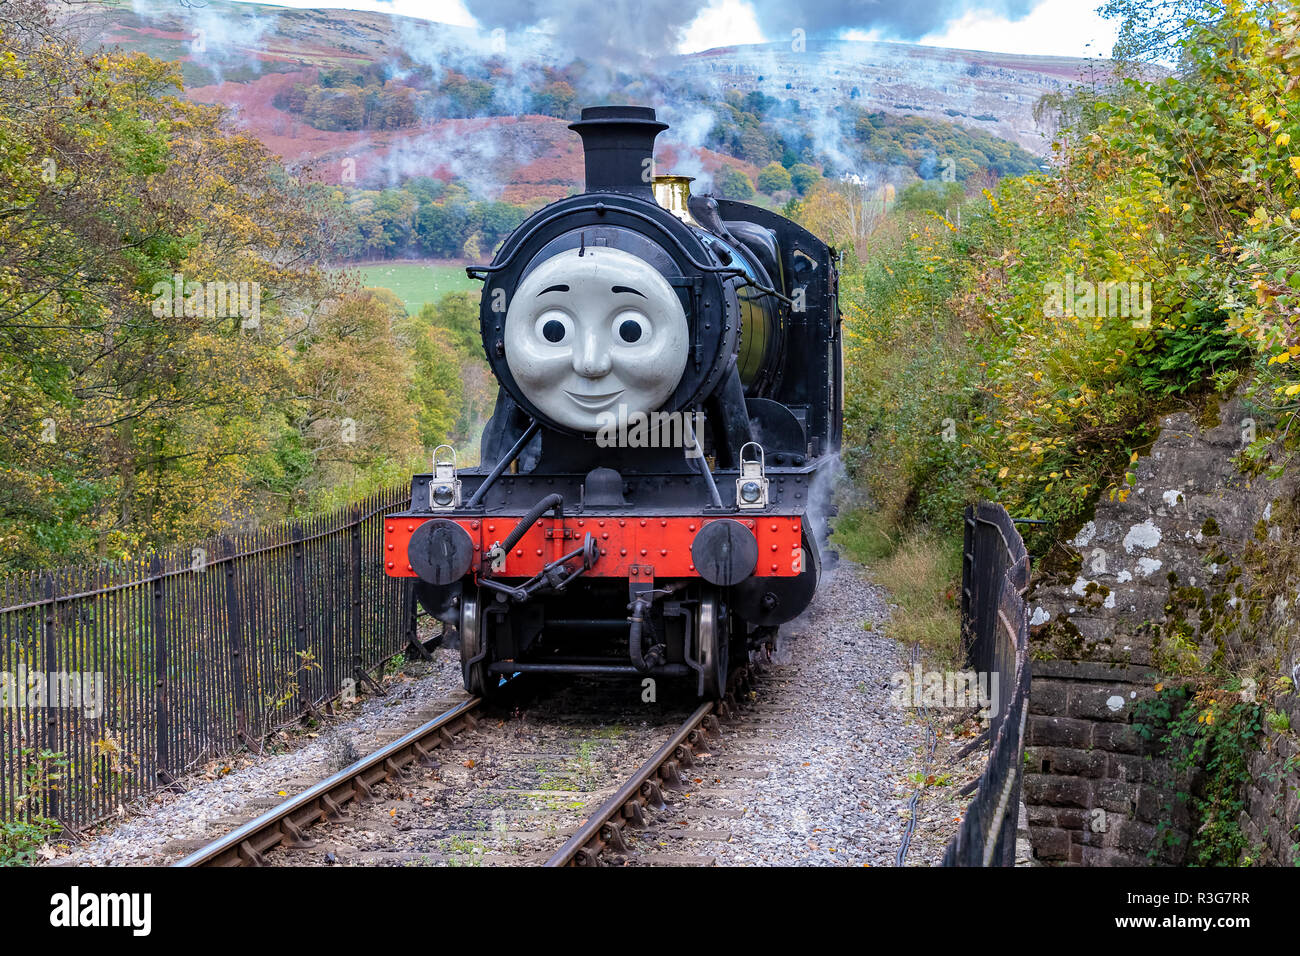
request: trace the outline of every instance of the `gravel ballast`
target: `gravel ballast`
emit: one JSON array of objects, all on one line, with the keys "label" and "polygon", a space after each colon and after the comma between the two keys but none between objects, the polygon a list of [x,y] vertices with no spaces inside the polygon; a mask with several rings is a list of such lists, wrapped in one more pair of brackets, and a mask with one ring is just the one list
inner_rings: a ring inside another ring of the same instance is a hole
[{"label": "gravel ballast", "polygon": [[[959,763],[953,757],[981,729],[976,721],[952,712],[932,713],[926,718],[891,701],[893,675],[910,670],[908,650],[891,640],[888,595],[857,565],[844,561],[824,572],[817,598],[804,616],[785,626],[759,699],[747,711],[738,739],[726,745],[757,773],[738,775],[715,795],[702,788],[694,796],[696,812],[718,807],[732,836],[707,848],[719,865],[894,865],[912,811],[908,801],[920,790],[906,865],[938,864],[969,800],[956,792],[979,773],[988,750],[981,748]],[[458,651],[439,649],[421,676],[389,678],[386,697],[367,696],[338,721],[276,742],[283,752],[213,763],[181,780],[185,792],[158,793],[130,808],[122,820],[103,825],[81,844],[59,843],[46,851],[46,862],[58,865],[154,865],[174,862],[183,853],[177,844],[218,837],[233,817],[250,818],[287,792],[297,792],[462,699]]]},{"label": "gravel ballast", "polygon": [[[761,703],[790,704],[792,709],[756,729],[746,748],[772,754],[767,777],[738,799],[746,814],[732,824],[733,839],[719,850],[718,863],[735,865],[893,865],[910,815],[908,803],[926,766],[926,726],[912,710],[898,707],[891,699],[892,675],[910,670],[906,650],[888,637],[890,608],[884,590],[868,581],[860,567],[844,560],[824,574],[815,602],[803,616],[783,628],[774,686]],[[949,806],[934,795],[957,787],[923,787],[907,864],[935,863],[958,825]]]},{"label": "gravel ballast", "polygon": [[[156,792],[128,809],[120,822],[107,822],[89,833],[83,844],[57,843],[45,855],[48,862],[67,865],[155,865],[173,863],[181,854],[164,851],[171,842],[214,839],[222,832],[211,825],[234,816],[256,816],[269,803],[283,799],[291,782],[321,780],[382,745],[386,740],[432,718],[465,696],[461,686],[459,651],[437,650],[431,665],[419,665],[409,670],[428,672],[419,677],[400,676],[384,680],[386,696],[368,695],[357,701],[338,721],[311,734],[281,735],[271,743],[288,750],[259,757],[246,753],[207,765],[178,781],[184,792]],[[307,788],[300,783],[292,792]]]}]

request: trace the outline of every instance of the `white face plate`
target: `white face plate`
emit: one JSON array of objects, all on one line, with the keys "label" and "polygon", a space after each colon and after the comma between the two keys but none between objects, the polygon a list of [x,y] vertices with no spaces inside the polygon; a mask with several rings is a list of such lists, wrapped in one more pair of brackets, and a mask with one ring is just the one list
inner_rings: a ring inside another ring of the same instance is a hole
[{"label": "white face plate", "polygon": [[686,315],[676,293],[660,272],[636,255],[604,246],[588,247],[581,257],[576,249],[562,252],[541,263],[520,285],[508,307],[504,335],[506,363],[526,397],[552,422],[586,432],[594,432],[623,406],[628,414],[657,411],[676,388],[686,367],[689,337]]}]

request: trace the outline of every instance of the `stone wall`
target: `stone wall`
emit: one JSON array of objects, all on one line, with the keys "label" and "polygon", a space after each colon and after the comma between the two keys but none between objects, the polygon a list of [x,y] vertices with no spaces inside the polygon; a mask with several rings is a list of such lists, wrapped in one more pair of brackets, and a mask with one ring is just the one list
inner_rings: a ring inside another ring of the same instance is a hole
[{"label": "stone wall", "polygon": [[[1240,823],[1252,847],[1259,846],[1258,862],[1267,865],[1300,866],[1300,771],[1300,750],[1293,734],[1280,734],[1269,730],[1260,752],[1253,755],[1250,762],[1250,781],[1245,793],[1246,807],[1241,816]],[[1292,708],[1292,727],[1299,727]]]},{"label": "stone wall", "polygon": [[[1073,540],[1065,570],[1043,577],[1030,595],[1033,672],[1024,797],[1035,856],[1042,862],[1083,865],[1181,863],[1192,823],[1180,794],[1199,786],[1198,772],[1176,778],[1154,742],[1143,740],[1134,724],[1134,710],[1170,671],[1214,661],[1232,669],[1249,665],[1300,678],[1295,637],[1299,593],[1291,557],[1295,535],[1294,476],[1273,480],[1243,475],[1234,459],[1253,436],[1254,424],[1246,406],[1235,400],[1224,404],[1213,421],[1198,421],[1186,412],[1167,416],[1151,452],[1132,467],[1138,479],[1125,500],[1103,501]],[[1297,847],[1299,773],[1284,762],[1295,754],[1294,733],[1268,733],[1251,763],[1251,779],[1241,825],[1261,861],[1290,863]],[[1293,726],[1300,727],[1296,694],[1285,692],[1268,703],[1290,711]]]}]

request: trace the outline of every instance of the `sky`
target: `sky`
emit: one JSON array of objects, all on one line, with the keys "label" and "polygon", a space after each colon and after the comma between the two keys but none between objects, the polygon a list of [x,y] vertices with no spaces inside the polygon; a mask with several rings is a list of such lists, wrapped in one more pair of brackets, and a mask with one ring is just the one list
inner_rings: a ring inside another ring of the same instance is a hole
[{"label": "sky", "polygon": [[[968,9],[949,20],[944,27],[911,41],[926,45],[995,52],[1083,57],[1108,56],[1115,39],[1117,23],[1102,19],[1094,10],[1100,0],[1026,0],[1027,15],[1014,18],[980,9],[980,0],[960,4]],[[712,0],[686,29],[677,53],[690,53],[727,45],[790,40],[788,36],[764,35],[751,0]],[[468,27],[480,26],[462,0],[343,0],[326,4],[313,0],[269,0],[277,5],[297,7],[336,7],[387,12]],[[841,36],[851,40],[885,40],[896,39],[878,30],[847,29]],[[880,0],[886,3],[923,3],[927,0]]]}]

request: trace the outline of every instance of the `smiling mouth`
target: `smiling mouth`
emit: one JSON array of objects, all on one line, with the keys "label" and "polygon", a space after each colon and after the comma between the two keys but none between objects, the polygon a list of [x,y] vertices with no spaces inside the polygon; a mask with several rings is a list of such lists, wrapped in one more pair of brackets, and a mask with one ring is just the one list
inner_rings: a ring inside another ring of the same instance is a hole
[{"label": "smiling mouth", "polygon": [[593,411],[601,410],[611,405],[622,395],[624,390],[620,389],[612,393],[601,395],[585,395],[565,390],[565,394],[576,404],[586,410]]}]

